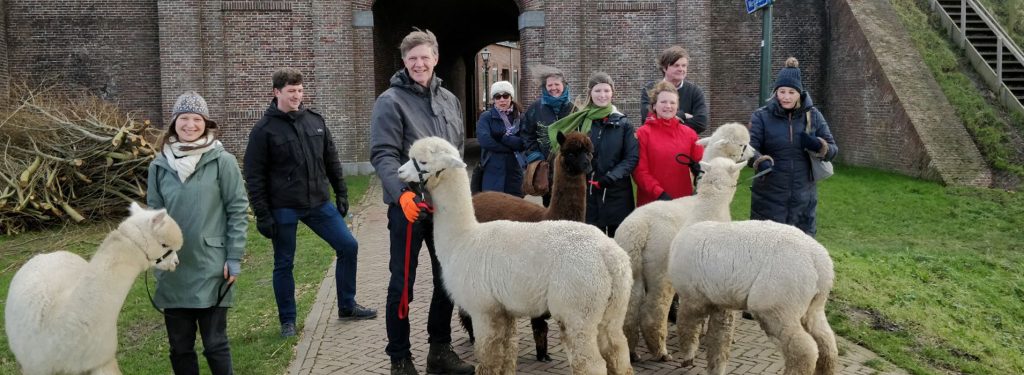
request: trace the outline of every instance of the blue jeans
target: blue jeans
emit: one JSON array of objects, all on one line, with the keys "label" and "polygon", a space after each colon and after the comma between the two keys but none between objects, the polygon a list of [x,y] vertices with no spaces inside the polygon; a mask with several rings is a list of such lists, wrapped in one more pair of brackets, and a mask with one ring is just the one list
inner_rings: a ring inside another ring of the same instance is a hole
[{"label": "blue jeans", "polygon": [[333,203],[328,202],[318,207],[306,209],[276,208],[271,210],[275,221],[276,235],[272,238],[274,253],[273,287],[278,308],[280,323],[294,323],[296,319],[295,284],[293,273],[294,258],[296,250],[296,233],[298,221],[302,221],[335,250],[337,256],[335,277],[339,310],[354,308],[355,302],[358,243],[346,225],[344,219],[339,213]]}]

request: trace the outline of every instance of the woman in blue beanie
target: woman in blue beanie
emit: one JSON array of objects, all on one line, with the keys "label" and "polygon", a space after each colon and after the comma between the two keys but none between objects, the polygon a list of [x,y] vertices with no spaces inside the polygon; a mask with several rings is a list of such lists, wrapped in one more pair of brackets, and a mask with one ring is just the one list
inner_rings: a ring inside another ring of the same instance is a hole
[{"label": "woman in blue beanie", "polygon": [[750,119],[750,145],[756,150],[751,165],[758,172],[770,171],[762,177],[755,179],[751,188],[751,208],[750,219],[755,220],[769,220],[795,226],[813,237],[816,233],[816,215],[817,195],[816,184],[811,175],[811,157],[829,161],[836,157],[838,149],[824,117],[814,106],[810,96],[803,87],[797,59],[791,56],[778,75],[773,96],[766,105],[756,110]]}]

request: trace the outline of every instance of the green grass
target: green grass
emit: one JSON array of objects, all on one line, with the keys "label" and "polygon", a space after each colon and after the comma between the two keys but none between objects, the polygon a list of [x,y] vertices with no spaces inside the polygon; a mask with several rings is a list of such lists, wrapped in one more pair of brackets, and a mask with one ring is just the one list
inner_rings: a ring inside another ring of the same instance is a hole
[{"label": "green grass", "polygon": [[[249,231],[247,252],[237,284],[236,305],[229,313],[228,332],[230,339],[235,372],[241,374],[280,374],[284,372],[293,355],[296,338],[285,339],[279,338],[279,327],[272,287],[273,251],[269,240],[258,235],[252,222]],[[144,274],[139,277],[128,296],[119,319],[119,344],[118,359],[122,370],[127,374],[170,374],[165,330],[162,317],[150,306],[142,278]],[[12,237],[0,237],[0,299],[5,303],[10,281],[18,267],[35,253],[67,250],[89,257],[106,234],[116,226],[116,222],[104,222],[91,225],[69,227],[59,230],[28,233]],[[298,247],[304,250],[295,260],[295,277],[299,316],[304,317],[309,311],[327,269],[333,262],[334,253],[326,243],[304,226],[299,226]],[[0,374],[17,374],[18,367],[10,350],[2,326],[0,327]],[[346,177],[353,207],[360,201],[368,186],[369,176]],[[210,373],[200,354],[202,373]],[[197,340],[197,350],[201,352],[201,340]],[[148,281],[152,290],[153,282],[151,274]],[[300,329],[305,320],[299,318]]]},{"label": "green grass", "polygon": [[[1018,193],[986,189],[947,187],[898,175],[839,164],[835,176],[819,185],[818,238],[829,250],[835,262],[836,282],[829,307],[829,319],[837,333],[876,352],[896,365],[915,374],[940,374],[949,373],[994,374],[1024,373],[1024,316],[1024,253],[1020,250],[1024,241],[1024,196]],[[743,182],[732,205],[733,220],[749,218],[749,182]]]},{"label": "green grass", "polygon": [[889,0],[892,4],[943,92],[970,133],[982,154],[992,167],[1012,173],[1018,176],[1024,176],[1024,165],[1015,159],[1016,150],[1012,147],[1007,134],[1012,126],[1019,131],[1024,131],[1024,116],[1016,112],[1002,117],[998,104],[989,103],[964,72],[972,69],[966,59],[945,36],[945,31],[940,30],[935,17],[929,18],[930,13],[925,0]]}]

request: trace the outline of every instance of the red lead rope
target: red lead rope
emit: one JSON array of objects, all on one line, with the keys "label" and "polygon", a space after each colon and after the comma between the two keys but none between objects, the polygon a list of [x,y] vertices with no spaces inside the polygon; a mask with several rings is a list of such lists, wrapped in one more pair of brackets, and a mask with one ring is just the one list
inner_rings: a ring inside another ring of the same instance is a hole
[{"label": "red lead rope", "polygon": [[404,279],[403,288],[398,308],[398,317],[401,321],[408,317],[409,307],[409,267],[410,259],[413,222],[408,222],[405,249],[404,272]]}]

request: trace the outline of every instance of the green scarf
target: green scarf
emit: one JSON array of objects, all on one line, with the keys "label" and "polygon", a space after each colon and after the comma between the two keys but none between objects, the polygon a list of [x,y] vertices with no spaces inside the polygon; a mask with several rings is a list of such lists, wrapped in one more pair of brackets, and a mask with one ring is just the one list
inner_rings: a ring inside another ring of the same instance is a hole
[{"label": "green scarf", "polygon": [[553,123],[548,126],[548,132],[550,143],[550,152],[553,154],[558,152],[559,145],[557,141],[557,135],[559,132],[566,133],[577,130],[585,134],[589,133],[593,121],[607,117],[613,112],[614,106],[610,105],[603,107],[597,107],[592,104],[583,109],[571,114]]}]

